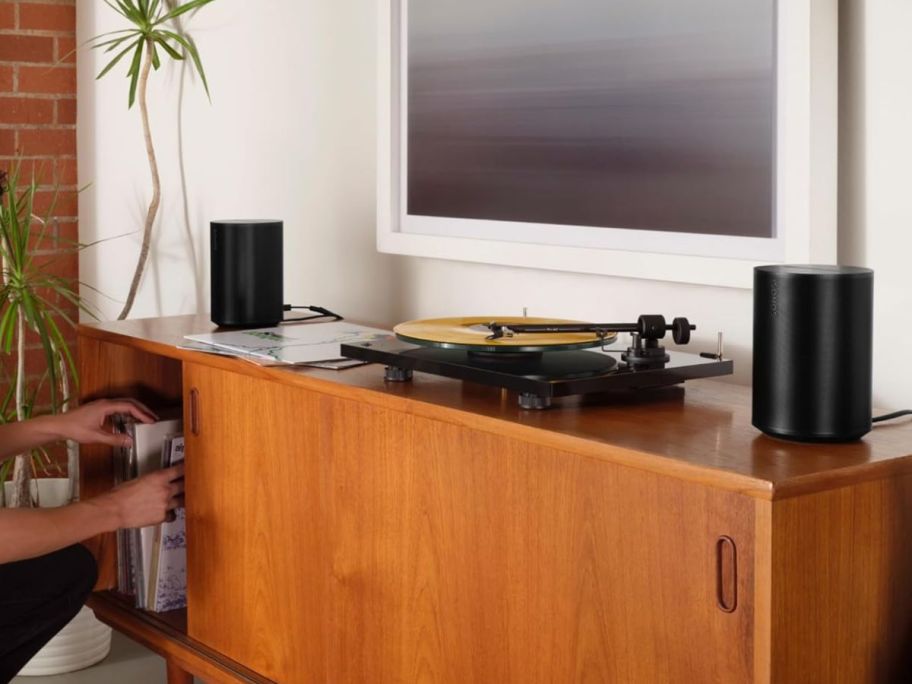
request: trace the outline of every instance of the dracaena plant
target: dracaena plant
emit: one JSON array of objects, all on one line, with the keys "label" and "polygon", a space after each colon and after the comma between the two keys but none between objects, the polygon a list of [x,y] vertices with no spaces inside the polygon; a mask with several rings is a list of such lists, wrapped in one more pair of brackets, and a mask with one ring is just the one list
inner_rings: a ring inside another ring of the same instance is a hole
[{"label": "dracaena plant", "polygon": [[[39,253],[49,242],[49,230],[54,226],[52,201],[43,215],[37,215],[35,203],[39,185],[36,175],[27,183],[21,182],[21,165],[15,161],[8,173],[0,170],[0,340],[0,350],[15,363],[12,371],[4,364],[2,378],[6,385],[0,403],[0,422],[21,421],[30,418],[46,386],[49,399],[49,410],[54,413],[66,410],[76,381],[76,367],[61,326],[74,327],[71,311],[84,309],[73,283],[53,273],[54,261],[68,257],[81,247],[77,244],[61,246],[59,238],[57,251],[51,255]],[[9,505],[30,506],[32,502],[30,481],[36,466],[53,467],[46,451],[39,449],[30,453],[17,455],[13,461],[13,493]],[[29,333],[38,341],[43,360],[43,375],[38,382],[29,383],[26,373],[26,340]],[[76,458],[73,444],[68,447],[71,482],[76,480]],[[5,482],[8,471],[1,470],[0,477]]]},{"label": "dracaena plant", "polygon": [[103,34],[92,40],[92,47],[113,55],[111,59],[98,75],[101,79],[123,60],[129,57],[128,77],[129,81],[128,108],[132,108],[138,99],[149,166],[152,178],[152,195],[146,214],[139,256],[125,303],[117,319],[126,319],[132,308],[143,274],[151,246],[152,230],[161,200],[161,185],[148,114],[147,99],[147,87],[150,71],[160,69],[163,57],[181,61],[188,55],[208,97],[209,91],[204,69],[195,43],[184,31],[171,29],[172,22],[188,12],[200,9],[214,0],[191,0],[181,3],[157,0],[104,0],[107,4],[132,25],[128,28]]}]

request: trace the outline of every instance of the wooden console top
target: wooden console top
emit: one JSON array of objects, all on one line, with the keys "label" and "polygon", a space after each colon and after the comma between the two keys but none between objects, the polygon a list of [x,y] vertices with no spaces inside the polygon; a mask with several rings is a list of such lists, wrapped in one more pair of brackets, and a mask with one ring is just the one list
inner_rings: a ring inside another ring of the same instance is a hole
[{"label": "wooden console top", "polygon": [[504,434],[584,455],[766,499],[777,499],[912,472],[912,420],[902,419],[875,427],[864,439],[851,444],[815,445],[784,442],[764,436],[750,424],[750,389],[722,381],[694,380],[684,386],[622,394],[590,403],[573,398],[557,400],[551,410],[529,411],[518,408],[515,395],[499,389],[418,373],[410,383],[385,383],[382,369],[374,365],[340,371],[264,368],[241,360],[178,349],[184,335],[215,330],[206,315],[192,315],[80,325],[80,335],[141,349],[157,355],[228,370],[398,410],[498,434]]}]

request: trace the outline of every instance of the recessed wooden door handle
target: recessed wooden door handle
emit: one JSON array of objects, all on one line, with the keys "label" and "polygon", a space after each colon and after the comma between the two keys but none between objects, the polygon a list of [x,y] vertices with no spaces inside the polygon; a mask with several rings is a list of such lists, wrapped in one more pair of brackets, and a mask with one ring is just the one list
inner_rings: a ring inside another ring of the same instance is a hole
[{"label": "recessed wooden door handle", "polygon": [[190,408],[189,412],[190,418],[190,430],[192,435],[197,436],[200,434],[199,396],[199,392],[197,388],[191,388],[189,395]]},{"label": "recessed wooden door handle", "polygon": [[721,611],[729,613],[734,612],[737,606],[737,550],[734,540],[727,536],[720,536],[715,544],[716,560],[716,589],[717,605]]}]

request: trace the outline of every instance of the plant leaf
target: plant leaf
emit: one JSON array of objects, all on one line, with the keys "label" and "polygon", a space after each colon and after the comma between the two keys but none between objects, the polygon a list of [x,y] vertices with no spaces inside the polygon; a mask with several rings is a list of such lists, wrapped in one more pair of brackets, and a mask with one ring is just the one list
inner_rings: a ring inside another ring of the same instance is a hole
[{"label": "plant leaf", "polygon": [[82,45],[90,45],[103,38],[129,32],[135,32],[136,30],[134,27],[129,29],[120,29],[112,31],[107,31],[92,37],[83,42]]},{"label": "plant leaf", "polygon": [[140,41],[136,47],[129,73],[131,78],[128,101],[128,109],[132,107],[134,103],[139,76],[140,65],[143,54],[143,41]]},{"label": "plant leaf", "polygon": [[142,41],[141,36],[123,50],[96,76],[96,80],[101,78],[114,68],[119,61],[128,53],[132,50],[135,49],[137,44]]},{"label": "plant leaf", "polygon": [[10,354],[12,349],[13,334],[15,326],[17,303],[6,298],[5,299],[8,303],[3,315],[2,320],[0,320],[0,340],[2,340],[2,347],[5,353]]},{"label": "plant leaf", "polygon": [[12,400],[15,394],[15,384],[4,366],[4,380],[6,383],[7,389],[2,401],[0,404],[0,423],[4,423],[7,422],[7,417]]},{"label": "plant leaf", "polygon": [[[60,330],[52,316],[45,314],[46,322],[48,330],[53,341],[54,352],[53,359],[55,365],[59,354],[64,358],[69,369],[70,375],[74,378],[74,382],[78,380],[76,365],[69,348]],[[58,307],[51,305],[59,314],[63,316],[70,325],[74,325],[71,319],[62,312]]]},{"label": "plant leaf", "polygon": [[137,31],[131,33],[131,35],[126,36],[122,39],[119,39],[116,45],[112,45],[105,49],[104,52],[106,54],[113,51],[119,47],[125,42],[133,38],[131,45],[135,44],[136,40],[142,40],[142,34]]},{"label": "plant leaf", "polygon": [[162,35],[159,31],[152,35],[154,39],[173,59],[181,61],[184,60],[184,56],[168,44],[167,37]]},{"label": "plant leaf", "polygon": [[22,299],[22,307],[27,325],[38,335],[44,354],[47,367],[46,371],[50,382],[50,398],[53,405],[57,399],[57,379],[58,375],[50,335],[47,324],[47,314],[38,307],[29,289],[25,288],[21,291]]},{"label": "plant leaf", "polygon": [[130,0],[115,0],[116,6],[109,0],[104,0],[107,4],[120,14],[133,23],[140,29],[143,29],[145,25],[144,18],[137,6]]},{"label": "plant leaf", "polygon": [[105,34],[100,35],[86,41],[81,45],[85,46],[87,45],[94,49],[98,49],[106,47],[105,52],[107,52],[111,50],[110,46],[115,43],[120,43],[141,32],[136,29],[125,29],[115,32],[110,33],[123,34],[125,33],[129,35],[120,35],[116,38],[112,38],[104,41],[100,40]]},{"label": "plant leaf", "polygon": [[189,53],[203,84],[207,97],[211,99],[209,91],[208,84],[202,64],[197,50],[194,44],[182,36],[172,31],[165,30],[160,31],[180,44]]},{"label": "plant leaf", "polygon": [[119,14],[131,21],[133,20],[128,12],[121,7],[119,1],[116,5],[110,0],[103,0],[106,4]]},{"label": "plant leaf", "polygon": [[146,20],[147,18],[140,8],[131,0],[116,0],[117,4],[122,7],[124,16],[125,16],[135,23],[139,28],[147,28]]},{"label": "plant leaf", "polygon": [[155,23],[157,25],[175,18],[189,11],[200,8],[213,1],[214,0],[191,0],[177,7],[176,7],[158,19]]}]

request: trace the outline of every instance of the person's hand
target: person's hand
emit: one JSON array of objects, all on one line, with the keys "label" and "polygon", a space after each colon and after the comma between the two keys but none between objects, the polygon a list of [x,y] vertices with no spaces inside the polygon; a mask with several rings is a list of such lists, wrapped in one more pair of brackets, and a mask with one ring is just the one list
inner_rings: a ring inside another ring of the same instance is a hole
[{"label": "person's hand", "polygon": [[154,472],[122,484],[96,500],[111,506],[118,522],[118,527],[127,528],[143,527],[160,523],[168,519],[173,519],[173,510],[183,505],[183,464]]},{"label": "person's hand", "polygon": [[108,418],[115,414],[126,414],[143,423],[153,423],[156,419],[155,414],[147,407],[141,403],[132,399],[105,399],[89,403],[67,412],[53,416],[55,430],[63,438],[86,444],[104,444],[112,446],[127,447],[131,445],[131,439],[127,435],[114,433],[108,426]]}]

